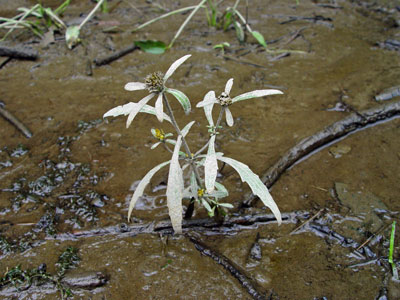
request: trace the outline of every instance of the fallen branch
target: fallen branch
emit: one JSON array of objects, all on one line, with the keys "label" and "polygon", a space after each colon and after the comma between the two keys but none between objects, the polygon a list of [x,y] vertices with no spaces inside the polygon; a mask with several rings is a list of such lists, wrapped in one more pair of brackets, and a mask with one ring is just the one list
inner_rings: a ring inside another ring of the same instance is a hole
[{"label": "fallen branch", "polygon": [[25,137],[30,138],[32,137],[32,134],[29,129],[12,114],[4,108],[0,107],[0,115],[8,121],[13,125],[25,135]]},{"label": "fallen branch", "polygon": [[116,52],[115,52],[108,56],[101,58],[95,59],[94,62],[96,66],[100,66],[108,64],[136,50],[140,48],[133,44],[128,47]]},{"label": "fallen branch", "polygon": [[15,48],[0,46],[0,56],[6,56],[12,58],[21,59],[34,60],[38,58],[38,52],[31,49],[17,47]]},{"label": "fallen branch", "polygon": [[254,299],[260,300],[265,299],[267,298],[255,288],[255,286],[247,276],[243,274],[244,273],[238,269],[240,268],[235,267],[233,263],[229,259],[205,246],[205,245],[192,235],[189,236],[190,241],[194,244],[195,248],[202,254],[211,258],[217,263],[222,266],[228,271],[230,272],[232,276],[236,278],[240,283]]},{"label": "fallen branch", "polygon": [[[321,131],[309,137],[305,138],[283,155],[261,178],[262,181],[269,189],[286,170],[298,161],[311,153],[319,150],[326,145],[356,130],[364,128],[369,125],[385,120],[389,120],[391,118],[400,114],[400,101],[389,103],[378,107],[354,113],[343,119],[332,124]],[[249,208],[257,198],[253,195],[249,195],[241,206]]]},{"label": "fallen branch", "polygon": [[[239,215],[231,217],[219,222],[212,218],[184,220],[182,225],[183,227],[183,232],[195,231],[207,235],[215,235],[216,233],[225,234],[233,234],[245,229],[254,229],[261,225],[277,223],[275,216],[272,214],[256,214],[254,215]],[[173,234],[172,226],[170,221],[158,221],[160,222],[155,222],[139,224],[132,224],[128,225],[124,223],[123,224],[82,231],[77,231],[70,233],[63,233],[57,235],[53,238],[61,240],[73,240],[98,236],[114,235],[119,237],[134,236],[140,234],[162,233],[163,234]],[[303,211],[287,213],[282,213],[282,222],[289,224],[295,223],[299,220],[303,220],[309,217],[310,213]]]}]

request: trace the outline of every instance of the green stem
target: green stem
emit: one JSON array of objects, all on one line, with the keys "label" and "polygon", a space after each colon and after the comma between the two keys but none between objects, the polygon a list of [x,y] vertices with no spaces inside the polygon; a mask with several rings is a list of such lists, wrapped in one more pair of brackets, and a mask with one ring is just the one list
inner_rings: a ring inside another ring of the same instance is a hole
[{"label": "green stem", "polygon": [[32,7],[32,8],[22,15],[22,17],[18,20],[15,23],[6,34],[0,41],[4,41],[7,37],[13,30],[17,28],[20,23],[23,24],[24,19],[27,17],[35,10],[39,7],[39,3]]},{"label": "green stem", "polygon": [[91,19],[94,14],[102,4],[104,1],[105,0],[100,0],[85,19],[82,22],[79,26],[78,28],[79,32],[83,26]]},{"label": "green stem", "polygon": [[179,36],[183,30],[184,28],[193,16],[203,5],[207,0],[202,0],[193,10],[190,14],[182,24],[176,33],[174,37],[170,43],[167,48],[171,48],[175,41]]},{"label": "green stem", "polygon": [[131,31],[134,32],[143,28],[153,23],[162,19],[178,13],[179,13],[194,9],[198,6],[197,5],[195,6],[191,6],[175,10],[171,12],[169,12],[153,19],[139,26],[133,30]]},{"label": "green stem", "polygon": [[182,135],[182,143],[184,147],[190,161],[191,167],[192,167],[199,185],[201,187],[203,187],[203,183],[198,171],[197,166],[196,166],[192,156],[192,152],[190,150],[189,146],[178,125],[174,116],[172,109],[166,96],[164,92],[163,95],[163,102],[167,110],[167,112],[171,120],[171,122],[178,135]]},{"label": "green stem", "polygon": [[238,10],[235,10],[235,12],[238,16],[239,18],[246,27],[247,30],[251,33],[253,31],[249,25],[248,24],[245,18],[242,16]]},{"label": "green stem", "polygon": [[[221,106],[221,109],[218,117],[217,122],[215,126],[216,129],[218,129],[219,125],[220,124],[222,120],[223,114],[225,111],[225,107],[223,106]],[[210,142],[210,138],[205,145],[199,150],[195,153],[194,158],[195,158],[199,155],[205,150],[206,150]]]}]

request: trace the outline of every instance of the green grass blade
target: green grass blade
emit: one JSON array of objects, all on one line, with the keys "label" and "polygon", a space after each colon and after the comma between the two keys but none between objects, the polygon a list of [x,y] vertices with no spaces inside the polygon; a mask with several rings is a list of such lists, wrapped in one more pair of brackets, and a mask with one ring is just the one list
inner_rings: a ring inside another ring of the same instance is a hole
[{"label": "green grass blade", "polygon": [[175,10],[171,12],[169,12],[153,19],[139,26],[133,30],[132,29],[132,33],[141,29],[164,18],[177,14],[183,12],[194,9],[198,6],[197,5],[195,6],[191,6]]},{"label": "green grass blade", "polygon": [[180,35],[183,30],[186,26],[187,24],[198,10],[202,7],[207,0],[202,0],[193,10],[190,14],[182,24],[176,33],[174,37],[170,43],[167,48],[169,48],[168,49],[172,47],[175,41]]}]

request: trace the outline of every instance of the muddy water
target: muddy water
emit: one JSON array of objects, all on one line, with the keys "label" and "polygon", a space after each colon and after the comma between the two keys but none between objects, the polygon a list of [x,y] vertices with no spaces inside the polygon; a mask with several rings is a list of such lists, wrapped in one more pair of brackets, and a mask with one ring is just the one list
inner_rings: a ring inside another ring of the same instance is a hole
[{"label": "muddy water", "polygon": [[[189,53],[193,56],[169,79],[168,84],[186,93],[195,105],[209,89],[221,93],[228,79],[234,77],[232,95],[269,87],[280,88],[286,94],[265,99],[237,103],[231,107],[235,122],[233,129],[222,129],[218,142],[218,150],[249,165],[253,171],[261,175],[285,152],[302,139],[351,113],[333,108],[342,100],[353,112],[378,105],[373,97],[384,89],[400,85],[399,52],[381,49],[376,44],[389,39],[400,39],[399,29],[393,25],[400,20],[395,1],[362,2],[338,1],[335,8],[323,6],[323,1],[301,1],[297,7],[293,1],[252,1],[249,10],[249,23],[270,41],[283,37],[270,47],[307,52],[273,60],[278,54],[267,54],[250,39],[248,44],[238,45],[234,31],[223,32],[207,27],[203,12],[195,17],[171,50],[160,57],[136,51],[106,66],[94,68],[91,76],[86,75],[89,61],[127,46],[134,40],[145,39],[170,40],[185,16],[165,20],[135,34],[128,32],[134,26],[158,15],[160,10],[145,1],[130,1],[137,9],[122,2],[111,14],[100,15],[81,32],[85,43],[69,52],[61,39],[45,47],[35,42],[30,45],[39,51],[40,59],[33,62],[12,60],[0,70],[1,102],[34,132],[29,140],[4,120],[0,120],[0,234],[9,244],[8,249],[2,241],[1,273],[19,264],[26,269],[46,263],[48,272],[54,274],[58,257],[69,245],[78,248],[81,261],[75,269],[68,271],[72,276],[97,270],[108,276],[107,284],[90,291],[74,288],[74,299],[249,299],[250,295],[231,274],[208,257],[201,255],[186,237],[141,234],[133,236],[108,235],[85,238],[54,238],[58,234],[76,232],[125,223],[128,204],[136,183],[154,166],[170,157],[162,148],[149,151],[153,141],[149,128],[160,126],[153,116],[139,115],[129,130],[125,129],[125,117],[102,121],[102,114],[112,107],[140,99],[145,93],[123,91],[124,83],[141,80],[155,70],[165,71],[174,60]],[[400,299],[399,284],[391,280],[391,271],[387,263],[389,224],[399,218],[399,120],[395,119],[356,133],[322,150],[288,170],[270,190],[282,212],[305,211],[311,217],[320,210],[319,215],[299,230],[292,232],[306,219],[280,225],[264,225],[227,234],[199,235],[203,243],[227,258],[248,277],[259,291],[276,299],[372,299],[384,294],[390,299]],[[139,224],[168,219],[165,192],[166,173],[159,172],[134,212],[134,221]],[[181,126],[193,119],[197,121],[190,134],[191,148],[201,145],[208,139],[202,110],[193,109],[189,116],[184,115],[176,103],[172,103]],[[57,299],[61,296],[53,286],[17,292],[11,288],[0,290],[0,299]],[[227,168],[221,173],[230,193],[228,201],[238,207],[248,189],[231,169]],[[90,2],[73,1],[63,18],[72,24],[81,12],[90,10]],[[0,1],[0,15],[10,16],[18,6],[30,6],[32,2],[22,0],[11,3]],[[236,60],[225,59],[211,46],[226,41],[232,44],[226,54]],[[324,16],[319,21],[299,20],[283,24],[291,16],[313,17]],[[355,249],[377,231],[369,246],[370,252]],[[169,10],[193,4],[192,1],[181,1],[180,5],[170,3],[164,4]],[[118,24],[121,31],[114,34],[102,33],[111,24]],[[265,213],[265,209],[259,203],[243,213]],[[198,208],[193,218],[206,217],[205,211]],[[172,132],[172,128],[163,122],[162,129]],[[57,1],[46,1],[45,5],[56,6]],[[301,36],[291,40],[297,30]],[[395,260],[400,249],[395,246]],[[348,238],[346,243],[337,236]],[[32,40],[23,35],[20,39]]]}]

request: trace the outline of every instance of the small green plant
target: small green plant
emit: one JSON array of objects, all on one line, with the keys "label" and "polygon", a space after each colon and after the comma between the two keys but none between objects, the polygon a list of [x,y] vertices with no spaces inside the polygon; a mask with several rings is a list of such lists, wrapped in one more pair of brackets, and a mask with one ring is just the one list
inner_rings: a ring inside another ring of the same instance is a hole
[{"label": "small green plant", "polygon": [[390,240],[389,255],[388,260],[392,267],[393,278],[396,280],[399,280],[398,272],[396,266],[396,265],[393,260],[394,244],[395,232],[395,228],[396,222],[394,221],[393,220],[391,233]]},{"label": "small green plant", "polygon": [[[59,16],[63,13],[70,3],[70,0],[66,0],[56,9],[54,11],[50,8],[44,8],[41,4],[37,4],[30,8],[21,7],[16,10],[21,12],[21,13],[12,18],[6,18],[0,17],[0,29],[8,29],[7,33],[3,37],[1,40],[4,40],[16,29],[26,28],[31,30],[36,36],[42,37],[45,31],[46,30],[53,26],[57,28],[66,28],[66,26]],[[27,18],[33,18],[36,20],[30,20]]]},{"label": "small green plant", "polygon": [[223,56],[225,52],[225,48],[231,47],[229,46],[231,45],[227,42],[223,42],[225,43],[218,44],[212,47],[215,49],[219,49],[221,52]]},{"label": "small green plant", "polygon": [[65,251],[60,255],[57,264],[56,262],[57,274],[53,275],[47,272],[46,264],[42,263],[39,267],[31,269],[24,269],[19,265],[7,270],[1,278],[0,276],[0,288],[11,285],[18,291],[23,291],[29,289],[34,284],[39,285],[48,282],[53,283],[59,291],[61,295],[61,300],[72,296],[72,291],[61,282],[61,281],[64,276],[66,271],[74,267],[79,263],[80,259],[77,254],[78,249],[71,247],[67,247]]},{"label": "small green plant", "polygon": [[[222,13],[218,10],[218,6],[222,1],[217,2],[214,0],[202,0],[195,6],[191,6],[175,10],[162,15],[147,22],[139,26],[133,30],[134,32],[164,18],[187,11],[191,11],[191,12],[182,24],[169,44],[167,48],[171,48],[176,40],[180,35],[188,23],[200,8],[204,8],[206,14],[207,22],[210,27],[215,27],[227,31],[232,24],[236,31],[236,36],[241,43],[246,40],[246,32],[249,32],[257,41],[261,45],[266,48],[267,46],[263,35],[259,32],[252,29],[237,8],[241,0],[236,0],[234,5],[225,9],[224,13]],[[246,0],[246,5],[248,8],[248,4]]]},{"label": "small green plant", "polygon": [[80,31],[85,24],[92,18],[96,11],[101,7],[104,12],[104,7],[107,7],[106,2],[107,4],[106,0],[99,0],[96,5],[82,22],[79,26],[74,25],[67,28],[65,36],[66,42],[68,48],[71,49],[75,46],[81,42],[80,35]]},{"label": "small green plant", "polygon": [[[221,203],[220,200],[228,196],[228,192],[224,185],[216,181],[218,169],[218,161],[228,164],[238,172],[242,181],[247,182],[252,192],[260,198],[265,205],[271,209],[280,224],[281,222],[281,214],[269,191],[256,174],[253,173],[247,165],[226,156],[220,152],[216,152],[215,144],[224,115],[228,126],[233,126],[234,120],[229,106],[243,100],[277,94],[283,94],[278,90],[257,90],[231,97],[231,91],[233,84],[233,78],[227,81],[224,91],[217,98],[214,91],[209,91],[201,102],[195,106],[203,108],[208,124],[209,141],[196,152],[192,152],[186,138],[194,122],[190,122],[181,129],[176,120],[167,96],[172,95],[180,104],[187,115],[191,110],[191,103],[188,97],[181,91],[167,87],[166,82],[180,65],[184,63],[191,55],[186,55],[173,63],[165,74],[158,71],[147,76],[144,83],[138,82],[130,82],[125,85],[126,91],[148,90],[149,94],[137,103],[131,102],[114,108],[105,113],[103,117],[127,115],[126,127],[128,128],[139,112],[155,115],[159,122],[167,121],[171,123],[177,134],[177,139],[171,139],[172,133],[166,133],[161,129],[151,129],[152,134],[157,141],[152,147],[152,149],[162,144],[172,155],[171,159],[158,165],[149,171],[139,183],[131,199],[128,212],[128,221],[138,199],[142,196],[146,187],[155,173],[169,164],[169,171],[166,194],[169,213],[174,231],[178,233],[182,233],[182,221],[183,209],[182,202],[184,198],[190,199],[192,205],[196,202],[204,207],[210,216],[219,213],[225,214],[225,209],[234,207],[229,203]],[[212,113],[214,105],[219,105],[219,115],[215,124]],[[153,98],[157,98],[154,107],[146,104]],[[168,144],[173,145],[174,149],[170,149]],[[204,178],[200,175],[204,173]]]}]

